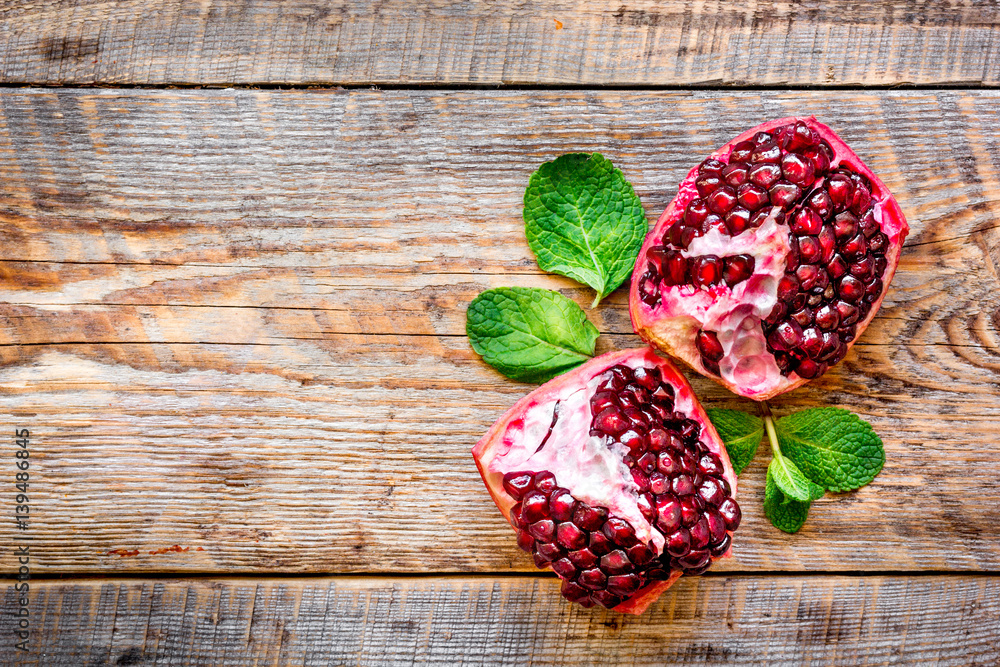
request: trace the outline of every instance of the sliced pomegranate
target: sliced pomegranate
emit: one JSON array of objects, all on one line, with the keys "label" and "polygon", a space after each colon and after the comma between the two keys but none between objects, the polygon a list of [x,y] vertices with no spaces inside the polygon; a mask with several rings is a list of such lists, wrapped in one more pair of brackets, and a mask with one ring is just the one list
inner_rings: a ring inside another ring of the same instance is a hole
[{"label": "sliced pomegranate", "polygon": [[816,378],[843,358],[877,312],[895,270],[909,225],[887,187],[831,129],[811,117],[774,120],[739,135],[691,171],[643,244],[635,267],[630,294],[630,312],[634,328],[644,340],[742,395],[762,401]]},{"label": "sliced pomegranate", "polygon": [[701,574],[714,559],[729,555],[732,533],[740,523],[740,509],[735,500],[736,478],[723,445],[684,377],[672,363],[660,357],[650,348],[607,353],[543,385],[519,401],[498,420],[472,451],[490,495],[515,529],[519,546],[533,555],[537,567],[551,567],[563,580],[563,596],[586,607],[597,604],[625,613],[641,613],[682,574]]}]

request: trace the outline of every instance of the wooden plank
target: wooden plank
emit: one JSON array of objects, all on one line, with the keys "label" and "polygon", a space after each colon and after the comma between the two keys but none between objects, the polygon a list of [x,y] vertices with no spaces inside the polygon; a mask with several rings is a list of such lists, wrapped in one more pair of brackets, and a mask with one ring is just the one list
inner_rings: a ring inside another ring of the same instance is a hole
[{"label": "wooden plank", "polygon": [[[968,91],[845,93],[835,105],[822,93],[545,92],[8,90],[0,94],[0,276],[0,421],[32,430],[32,529],[40,572],[292,572],[479,572],[532,570],[481,486],[468,450],[496,417],[530,387],[504,380],[478,360],[464,340],[464,305],[485,287],[507,284],[549,286],[587,304],[591,297],[562,278],[540,275],[523,240],[519,201],[529,174],[541,161],[571,150],[601,150],[626,170],[653,218],[666,205],[689,164],[752,121],[799,111],[820,113],[849,139],[898,195],[914,230],[883,311],[848,359],[821,380],[774,403],[778,412],[808,405],[847,405],[869,418],[887,443],[887,467],[869,488],[817,502],[802,533],[790,538],[769,527],[760,510],[766,454],[740,480],[745,519],[732,561],[716,564],[718,570],[997,570],[1000,546],[987,539],[1000,517],[994,437],[1000,429],[997,370],[1000,186],[993,129],[1000,124],[1000,94]],[[602,331],[601,350],[635,345],[622,293],[592,314]],[[748,407],[706,380],[694,380],[707,405]],[[3,552],[0,567],[12,569],[12,554]]]},{"label": "wooden plank", "polygon": [[[130,665],[413,665],[664,665],[933,664],[943,666],[993,665],[1000,661],[1000,579],[980,576],[873,577],[747,576],[682,579],[641,617],[630,617],[599,609],[585,610],[561,599],[556,578],[367,578],[139,580],[76,580],[32,582],[30,654],[18,655],[9,640],[0,645],[0,660],[25,666],[54,667],[107,664]],[[0,635],[12,637],[13,615],[0,615]],[[6,581],[4,607],[13,609],[15,595]]]},{"label": "wooden plank", "polygon": [[635,0],[621,2],[541,0],[528,6],[510,3],[434,1],[420,3],[299,0],[277,3],[219,0],[197,4],[44,0],[28,3],[10,1],[0,4],[0,82],[39,84],[397,84],[766,85],[842,85],[949,84],[996,86],[1000,81],[1000,14],[995,4],[950,2],[832,3],[816,0],[790,3],[756,0],[738,3]]}]

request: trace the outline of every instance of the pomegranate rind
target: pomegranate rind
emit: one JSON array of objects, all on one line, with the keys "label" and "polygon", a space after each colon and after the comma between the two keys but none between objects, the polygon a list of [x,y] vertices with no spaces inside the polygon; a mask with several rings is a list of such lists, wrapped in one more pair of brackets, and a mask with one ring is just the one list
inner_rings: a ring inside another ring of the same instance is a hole
[{"label": "pomegranate rind", "polygon": [[[677,366],[649,347],[607,353],[595,358],[568,372],[549,381],[522,398],[503,414],[472,449],[472,454],[478,470],[491,497],[505,518],[509,523],[511,509],[516,502],[503,488],[503,472],[494,470],[492,464],[510,448],[503,439],[511,422],[521,417],[530,407],[543,403],[554,402],[586,385],[589,379],[618,364],[634,365],[638,362],[658,368],[663,379],[671,384],[675,391],[675,403],[691,406],[685,414],[701,426],[701,440],[723,462],[724,476],[731,486],[733,499],[737,494],[737,479],[727,452],[717,432],[694,393],[692,388]],[[648,584],[612,610],[623,613],[641,614],[683,574],[675,570],[667,580]],[[731,548],[718,558],[731,557]]]},{"label": "pomegranate rind", "polygon": [[[629,297],[631,318],[634,330],[646,342],[737,394],[759,401],[767,400],[805,384],[809,380],[792,373],[788,376],[778,374],[771,383],[751,389],[713,373],[703,365],[700,353],[693,342],[700,326],[698,320],[682,313],[668,318],[661,312],[661,306],[648,306],[639,296],[640,282],[647,264],[647,253],[651,247],[658,245],[666,230],[682,217],[687,204],[699,195],[695,186],[699,166],[695,165],[679,186],[677,195],[660,216],[641,247],[633,273]],[[848,350],[854,345],[879,310],[898,265],[903,243],[909,232],[909,226],[898,204],[885,184],[830,127],[810,117],[788,117],[766,122],[744,132],[706,157],[727,161],[736,143],[751,139],[757,132],[768,132],[800,120],[819,133],[834,151],[833,165],[846,165],[869,180],[872,185],[872,198],[877,201],[875,212],[883,231],[889,239],[889,246],[885,254],[887,264],[883,280],[884,288],[865,318],[857,323],[855,338],[846,345]]]}]

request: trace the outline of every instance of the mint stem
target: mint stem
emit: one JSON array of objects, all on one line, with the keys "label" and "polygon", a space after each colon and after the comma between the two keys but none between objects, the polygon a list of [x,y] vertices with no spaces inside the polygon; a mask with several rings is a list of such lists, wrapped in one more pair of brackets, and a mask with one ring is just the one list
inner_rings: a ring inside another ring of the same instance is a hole
[{"label": "mint stem", "polygon": [[591,310],[592,309],[596,308],[599,304],[601,300],[601,296],[600,292],[596,292],[595,298],[591,306]]},{"label": "mint stem", "polygon": [[780,457],[781,454],[773,418],[769,406],[765,400],[760,402],[761,415],[764,422],[772,452],[774,457]]}]

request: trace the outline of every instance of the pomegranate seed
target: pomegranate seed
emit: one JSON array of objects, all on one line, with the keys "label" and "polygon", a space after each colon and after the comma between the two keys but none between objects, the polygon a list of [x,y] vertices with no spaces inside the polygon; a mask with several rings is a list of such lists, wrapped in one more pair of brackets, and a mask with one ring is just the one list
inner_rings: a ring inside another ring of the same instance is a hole
[{"label": "pomegranate seed", "polygon": [[838,254],[833,257],[827,265],[827,271],[830,277],[835,280],[848,272],[848,263]]},{"label": "pomegranate seed", "polygon": [[692,549],[703,549],[708,546],[711,538],[711,534],[707,519],[703,516],[690,530],[691,543]]},{"label": "pomegranate seed", "polygon": [[812,194],[808,201],[808,206],[819,215],[821,219],[825,220],[830,216],[833,211],[833,203],[826,191],[821,189]]},{"label": "pomegranate seed", "polygon": [[698,471],[704,475],[722,475],[724,470],[721,460],[718,456],[709,452],[702,455],[698,462]]},{"label": "pomegranate seed", "polygon": [[549,500],[549,508],[552,518],[557,521],[571,521],[576,504],[575,500],[568,490],[562,489],[554,491]]},{"label": "pomegranate seed", "polygon": [[618,435],[628,429],[629,423],[621,412],[616,407],[609,407],[599,413],[594,421],[594,427],[609,435]]},{"label": "pomegranate seed", "polygon": [[862,215],[871,204],[871,196],[867,187],[863,184],[856,184],[852,202],[850,209],[856,215]]},{"label": "pomegranate seed", "polygon": [[863,297],[865,290],[865,285],[855,277],[848,274],[841,279],[838,288],[838,292],[842,300],[854,303],[858,301]]},{"label": "pomegranate seed", "polygon": [[704,503],[698,495],[693,494],[679,499],[681,510],[682,524],[688,527],[692,525],[697,521],[705,507]]},{"label": "pomegranate seed", "polygon": [[836,308],[830,304],[825,304],[816,311],[815,318],[816,325],[823,331],[831,331],[837,328],[840,323],[840,314]]},{"label": "pomegranate seed", "polygon": [[565,555],[562,549],[557,544],[545,542],[547,543],[536,543],[536,556],[541,556],[542,560],[547,563],[560,558]]},{"label": "pomegranate seed", "polygon": [[682,520],[682,512],[681,505],[675,497],[671,496],[665,496],[658,499],[656,505],[657,515],[656,524],[663,533],[668,534],[674,531],[681,526]]},{"label": "pomegranate seed", "polygon": [[766,132],[761,131],[756,133],[753,139],[753,144],[754,148],[767,144],[772,143],[773,139],[772,135]]},{"label": "pomegranate seed", "polygon": [[725,222],[726,229],[730,236],[736,236],[746,230],[750,225],[750,219],[751,215],[749,211],[737,205],[726,215]]},{"label": "pomegranate seed", "polygon": [[708,207],[712,212],[723,215],[732,209],[737,204],[737,199],[735,191],[730,186],[722,186],[707,195],[707,203]]},{"label": "pomegranate seed", "polygon": [[524,551],[530,553],[533,551],[534,545],[534,540],[527,531],[521,530],[517,530],[517,545]]},{"label": "pomegranate seed", "polygon": [[678,252],[672,250],[667,252],[665,260],[663,275],[663,280],[666,285],[681,285],[687,283],[688,271],[688,260]]},{"label": "pomegranate seed", "polygon": [[798,294],[800,285],[798,280],[794,275],[784,274],[779,280],[777,291],[778,299],[783,302],[788,303]]},{"label": "pomegranate seed", "polygon": [[816,237],[808,236],[800,236],[798,240],[800,260],[805,263],[812,264],[819,262],[822,256],[822,250],[819,241]]},{"label": "pomegranate seed", "polygon": [[547,495],[551,494],[557,487],[556,481],[554,475],[550,472],[546,471],[542,471],[535,474],[534,481],[534,485],[535,489]]},{"label": "pomegranate seed", "polygon": [[694,228],[699,228],[709,213],[707,206],[702,199],[696,198],[691,201],[686,208],[684,217],[684,221],[687,226]]},{"label": "pomegranate seed", "polygon": [[840,211],[844,210],[849,205],[849,199],[853,197],[853,192],[854,188],[850,178],[843,174],[837,173],[830,177],[827,184],[827,190],[832,201],[833,201],[835,210]]},{"label": "pomegranate seed", "polygon": [[696,491],[692,480],[687,474],[682,474],[673,478],[672,483],[672,489],[675,494],[680,497],[691,495]]},{"label": "pomegranate seed", "polygon": [[750,182],[765,189],[769,188],[778,181],[781,175],[781,170],[779,166],[775,164],[756,164],[749,170],[748,177]]},{"label": "pomegranate seed", "polygon": [[774,205],[784,207],[788,207],[798,200],[802,194],[799,186],[783,181],[778,181],[771,186],[768,191],[770,202]]},{"label": "pomegranate seed", "polygon": [[749,141],[742,141],[736,144],[735,144],[730,155],[730,162],[746,162],[749,160],[754,148],[753,142]]},{"label": "pomegranate seed", "polygon": [[590,533],[590,537],[587,548],[596,555],[600,556],[607,553],[613,549],[613,544],[603,532],[594,531]]},{"label": "pomegranate seed", "polygon": [[691,282],[696,287],[709,287],[717,283],[721,277],[721,264],[718,257],[714,255],[704,255],[692,259],[691,264]]},{"label": "pomegranate seed", "polygon": [[561,592],[564,597],[570,601],[579,603],[585,606],[593,606],[593,602],[589,602],[589,592],[573,581],[563,580],[561,587]]},{"label": "pomegranate seed", "polygon": [[798,366],[795,371],[801,377],[809,379],[815,378],[822,374],[827,369],[826,365],[810,359],[804,359]]},{"label": "pomegranate seed", "polygon": [[633,370],[633,380],[637,383],[648,390],[653,391],[660,385],[661,379],[661,375],[658,369],[654,368],[649,368],[639,367]]},{"label": "pomegranate seed", "polygon": [[630,571],[633,567],[624,551],[619,549],[610,552],[601,558],[600,565],[601,570],[610,575],[621,574]]},{"label": "pomegranate seed", "polygon": [[712,556],[716,557],[720,557],[726,553],[729,548],[731,544],[731,539],[727,532],[719,544],[711,549]]},{"label": "pomegranate seed", "polygon": [[520,500],[524,494],[533,489],[534,483],[532,474],[527,472],[512,472],[506,474],[503,479],[503,487],[508,494],[516,500]]},{"label": "pomegranate seed", "polygon": [[781,158],[781,148],[771,141],[757,146],[751,155],[750,161],[754,163],[767,163],[776,164],[780,162]]},{"label": "pomegranate seed", "polygon": [[746,183],[738,187],[737,194],[737,198],[740,204],[751,212],[761,208],[769,203],[767,191],[761,186],[750,183]]},{"label": "pomegranate seed", "polygon": [[769,341],[774,349],[784,350],[795,349],[799,347],[802,341],[802,329],[795,321],[784,321],[776,326],[769,339]]},{"label": "pomegranate seed", "polygon": [[559,545],[569,550],[574,550],[583,548],[587,542],[587,535],[581,529],[571,522],[567,521],[559,524],[556,528],[556,538]]},{"label": "pomegranate seed", "polygon": [[637,544],[627,550],[628,559],[636,566],[641,566],[645,565],[654,559],[656,555],[650,548],[643,544]]},{"label": "pomegranate seed", "polygon": [[749,167],[746,163],[740,162],[732,162],[721,171],[721,175],[724,181],[731,187],[735,188],[746,182],[748,178]]},{"label": "pomegranate seed", "polygon": [[880,232],[871,237],[868,242],[868,247],[871,252],[876,255],[884,255],[885,252],[888,246],[888,238],[884,233]]},{"label": "pomegranate seed", "polygon": [[698,494],[704,502],[711,506],[717,506],[727,497],[723,486],[719,478],[712,476],[706,476],[698,488]]},{"label": "pomegranate seed", "polygon": [[635,533],[633,528],[629,522],[623,519],[616,517],[611,517],[605,523],[603,529],[604,534],[615,543],[624,546],[631,546],[635,541]]},{"label": "pomegranate seed", "polygon": [[700,196],[703,198],[707,198],[712,193],[722,186],[722,181],[719,175],[713,174],[708,174],[702,176],[697,179],[695,184]]},{"label": "pomegranate seed", "polygon": [[726,538],[726,530],[725,521],[715,507],[708,507],[704,515],[708,523],[710,534],[710,544],[715,545],[719,545]]},{"label": "pomegranate seed", "polygon": [[799,234],[815,235],[819,233],[822,227],[822,221],[819,215],[810,208],[804,208],[795,213],[792,224],[790,228],[794,233]]},{"label": "pomegranate seed", "polygon": [[839,301],[834,304],[841,318],[841,326],[850,326],[859,320],[859,312],[856,306],[853,305],[844,301]]},{"label": "pomegranate seed", "polygon": [[652,452],[646,452],[637,462],[637,464],[644,472],[649,473],[655,470],[657,465],[657,460],[656,455]]},{"label": "pomegranate seed", "polygon": [[620,596],[630,596],[638,590],[641,584],[640,578],[634,574],[625,574],[608,577],[607,584],[607,590],[610,592]]},{"label": "pomegranate seed", "polygon": [[582,587],[592,590],[604,589],[607,581],[606,576],[599,568],[594,568],[581,572],[577,580]]},{"label": "pomegranate seed", "polygon": [[678,559],[678,563],[687,571],[696,570],[700,570],[709,562],[710,556],[708,550],[692,550],[690,553]]},{"label": "pomegranate seed", "polygon": [[781,161],[781,167],[783,175],[789,182],[805,187],[811,185],[814,179],[815,173],[815,168],[813,163],[808,159],[794,153],[789,153],[784,156]]},{"label": "pomegranate seed", "polygon": [[572,552],[568,554],[568,558],[574,566],[580,569],[586,569],[593,568],[598,562],[600,558],[587,548],[583,548]]},{"label": "pomegranate seed", "polygon": [[723,258],[723,278],[727,284],[731,287],[749,278],[753,273],[755,266],[755,260],[753,256],[744,254]]},{"label": "pomegranate seed", "polygon": [[708,158],[699,165],[699,173],[718,175],[726,165],[719,160],[712,158]]},{"label": "pomegranate seed", "polygon": [[562,558],[552,562],[551,567],[556,574],[565,579],[570,579],[576,576],[578,571],[577,569],[568,558]]},{"label": "pomegranate seed", "polygon": [[544,519],[531,524],[528,528],[528,533],[537,540],[541,542],[551,542],[555,537],[555,525],[553,521],[549,519]]},{"label": "pomegranate seed", "polygon": [[728,531],[735,531],[739,526],[741,519],[741,510],[735,500],[731,498],[728,498],[718,506],[718,510],[725,522]]},{"label": "pomegranate seed", "polygon": [[821,249],[821,255],[820,262],[825,264],[831,261],[836,251],[836,242],[834,230],[831,225],[824,225],[819,234],[818,238]]},{"label": "pomegranate seed", "polygon": [[690,533],[687,528],[681,527],[667,537],[665,551],[672,556],[679,557],[688,553],[691,546],[691,540]]},{"label": "pomegranate seed", "polygon": [[582,529],[588,531],[594,531],[601,527],[604,523],[607,517],[607,511],[602,508],[593,508],[582,502],[578,502],[577,506],[574,511],[572,519],[573,523]]},{"label": "pomegranate seed", "polygon": [[548,500],[545,495],[537,491],[530,491],[524,497],[521,503],[521,512],[522,520],[529,524],[540,520],[546,517],[548,513]]},{"label": "pomegranate seed", "polygon": [[855,260],[862,258],[866,253],[868,249],[868,242],[864,235],[860,233],[843,243],[840,249],[843,256],[848,259]]},{"label": "pomegranate seed", "polygon": [[814,313],[809,307],[803,307],[803,308],[791,314],[791,318],[795,321],[802,327],[806,327],[813,323]]},{"label": "pomegranate seed", "polygon": [[860,225],[862,233],[868,238],[870,238],[875,234],[881,230],[879,224],[874,217],[874,209],[869,209],[860,217]]},{"label": "pomegranate seed", "polygon": [[718,361],[724,356],[724,351],[715,332],[700,330],[696,336],[696,345],[702,355],[712,361]]},{"label": "pomegranate seed", "polygon": [[815,327],[808,327],[803,330],[802,341],[800,349],[810,357],[815,358],[821,353],[823,346],[823,340],[822,335],[819,329]]}]

